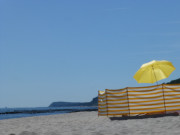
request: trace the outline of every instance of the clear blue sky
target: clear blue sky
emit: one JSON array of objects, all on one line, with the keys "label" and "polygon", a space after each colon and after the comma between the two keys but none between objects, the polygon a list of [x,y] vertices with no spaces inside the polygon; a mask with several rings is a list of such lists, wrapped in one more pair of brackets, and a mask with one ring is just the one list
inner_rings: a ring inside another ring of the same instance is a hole
[{"label": "clear blue sky", "polygon": [[138,84],[133,77],[136,72],[142,64],[154,60],[170,60],[176,68],[169,78],[158,82],[161,83],[180,78],[180,13],[180,0],[153,0],[149,1],[141,0],[28,0],[0,0],[0,107],[36,107],[47,106],[54,101],[90,101],[93,97],[97,96],[98,90],[103,90],[107,88],[114,89],[127,87],[154,85],[152,84]]}]

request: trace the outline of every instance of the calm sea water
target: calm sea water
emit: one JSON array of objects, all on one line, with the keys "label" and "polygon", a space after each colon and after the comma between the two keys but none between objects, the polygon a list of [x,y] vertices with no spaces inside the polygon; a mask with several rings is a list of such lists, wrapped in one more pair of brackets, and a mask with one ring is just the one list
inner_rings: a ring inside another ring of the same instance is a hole
[{"label": "calm sea water", "polygon": [[45,115],[62,114],[71,112],[78,111],[90,110],[97,109],[97,107],[38,107],[34,108],[0,108],[0,120],[7,119],[18,118],[27,117],[40,116]]}]

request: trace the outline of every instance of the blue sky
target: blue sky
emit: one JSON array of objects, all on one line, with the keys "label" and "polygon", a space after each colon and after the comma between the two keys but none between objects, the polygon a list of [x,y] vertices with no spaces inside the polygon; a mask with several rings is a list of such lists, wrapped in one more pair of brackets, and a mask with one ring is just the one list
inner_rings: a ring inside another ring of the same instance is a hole
[{"label": "blue sky", "polygon": [[139,0],[85,0],[33,0],[29,1],[23,0],[0,0],[0,94],[0,107],[36,107],[47,106],[54,101],[90,101],[93,97],[97,96],[98,90],[103,90],[107,88],[114,89],[127,87],[154,85],[152,84],[138,84],[133,77],[142,64],[154,60],[170,60],[177,69],[168,78],[158,82],[161,83],[180,78],[180,22],[180,7],[180,0],[153,0],[149,1]]}]

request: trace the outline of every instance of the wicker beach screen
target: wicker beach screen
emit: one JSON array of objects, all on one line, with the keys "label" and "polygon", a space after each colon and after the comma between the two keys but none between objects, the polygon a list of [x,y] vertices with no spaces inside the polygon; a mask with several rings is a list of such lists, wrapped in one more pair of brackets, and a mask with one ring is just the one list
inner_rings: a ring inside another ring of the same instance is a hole
[{"label": "wicker beach screen", "polygon": [[122,89],[112,90],[114,89],[106,89],[103,94],[103,91],[99,92],[98,97],[99,97],[98,104],[98,112],[99,116],[121,116],[125,115],[126,116],[130,116],[142,114],[143,114],[166,113],[171,111],[175,111],[180,110],[180,84],[161,84],[163,85],[158,85],[146,87],[129,87]]},{"label": "wicker beach screen", "polygon": [[105,91],[99,91],[98,94],[98,115],[101,116],[106,116],[107,114],[107,105],[106,102],[107,104],[106,97]]}]

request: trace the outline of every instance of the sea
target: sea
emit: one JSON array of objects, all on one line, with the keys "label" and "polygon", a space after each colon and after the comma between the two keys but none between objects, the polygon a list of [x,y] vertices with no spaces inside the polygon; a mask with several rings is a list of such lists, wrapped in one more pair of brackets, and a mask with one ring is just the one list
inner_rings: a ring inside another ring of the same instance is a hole
[{"label": "sea", "polygon": [[47,115],[62,114],[74,112],[85,111],[95,111],[99,108],[97,106],[87,107],[81,106],[78,106],[74,107],[36,107],[20,108],[0,108],[0,120],[9,119],[17,118],[28,117],[40,116]]}]

